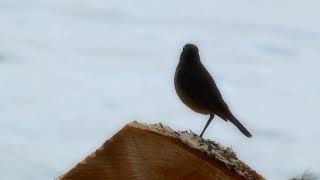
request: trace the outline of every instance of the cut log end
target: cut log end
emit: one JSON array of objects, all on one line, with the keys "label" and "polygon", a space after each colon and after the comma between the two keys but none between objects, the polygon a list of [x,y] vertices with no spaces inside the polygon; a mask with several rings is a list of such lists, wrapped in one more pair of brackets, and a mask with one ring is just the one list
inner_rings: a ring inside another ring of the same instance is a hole
[{"label": "cut log end", "polygon": [[161,124],[149,125],[133,122],[128,124],[117,133],[110,139],[105,142],[100,148],[86,158],[65,174],[58,179],[63,180],[98,180],[145,179],[155,179],[162,180],[179,179],[190,180],[194,179],[211,180],[226,179],[224,180],[239,179],[265,179],[237,158],[235,153],[229,148],[225,148],[216,142],[209,140],[205,140],[190,131],[177,132],[168,127]]}]

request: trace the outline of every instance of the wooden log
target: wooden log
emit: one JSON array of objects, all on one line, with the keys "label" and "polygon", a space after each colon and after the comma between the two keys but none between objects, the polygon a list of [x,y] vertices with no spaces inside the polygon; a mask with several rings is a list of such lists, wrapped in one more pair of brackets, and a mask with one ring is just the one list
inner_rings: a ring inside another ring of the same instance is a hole
[{"label": "wooden log", "polygon": [[220,145],[212,141],[206,141],[191,132],[176,132],[167,127],[160,124],[154,125],[147,125],[134,122],[127,125],[106,142],[97,150],[78,164],[58,179],[63,180],[169,180],[173,179],[178,180],[226,180],[255,179],[259,180],[264,178],[242,162],[236,158],[235,154],[231,150]]}]

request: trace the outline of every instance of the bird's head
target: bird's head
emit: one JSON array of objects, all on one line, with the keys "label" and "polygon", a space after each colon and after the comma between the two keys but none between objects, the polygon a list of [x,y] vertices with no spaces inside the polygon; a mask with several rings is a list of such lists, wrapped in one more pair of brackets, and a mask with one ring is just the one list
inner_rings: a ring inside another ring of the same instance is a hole
[{"label": "bird's head", "polygon": [[184,44],[183,50],[181,55],[186,58],[195,58],[199,57],[199,52],[197,46],[193,44],[186,44],[185,46]]}]

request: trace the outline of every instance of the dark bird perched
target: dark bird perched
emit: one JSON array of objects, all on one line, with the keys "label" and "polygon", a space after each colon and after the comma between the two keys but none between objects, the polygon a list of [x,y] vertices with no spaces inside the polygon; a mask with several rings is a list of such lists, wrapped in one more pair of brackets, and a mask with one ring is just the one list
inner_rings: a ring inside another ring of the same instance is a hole
[{"label": "dark bird perched", "polygon": [[245,136],[250,137],[252,136],[248,131],[236,118],[231,112],[222,97],[213,79],[209,73],[203,65],[200,60],[198,49],[195,45],[191,44],[186,44],[183,48],[183,50],[181,54],[179,63],[176,69],[174,81],[176,91],[181,101],[194,111],[203,114],[210,115],[209,119],[206,124],[200,136],[201,137],[214,117],[214,115],[218,115],[221,118],[226,121],[228,120],[234,124]]}]

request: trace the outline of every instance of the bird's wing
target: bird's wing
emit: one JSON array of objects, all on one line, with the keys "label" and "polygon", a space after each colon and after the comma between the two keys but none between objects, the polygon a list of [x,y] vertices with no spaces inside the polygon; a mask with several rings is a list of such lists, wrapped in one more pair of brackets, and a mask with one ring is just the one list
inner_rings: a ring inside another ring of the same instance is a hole
[{"label": "bird's wing", "polygon": [[180,84],[187,94],[190,97],[194,100],[201,104],[205,104],[208,108],[212,109],[216,109],[220,107],[223,101],[223,100],[219,91],[213,79],[209,73],[205,68],[204,66],[198,66],[200,67],[195,67],[191,69],[180,69],[181,77],[184,77],[179,79],[180,80]]}]

